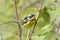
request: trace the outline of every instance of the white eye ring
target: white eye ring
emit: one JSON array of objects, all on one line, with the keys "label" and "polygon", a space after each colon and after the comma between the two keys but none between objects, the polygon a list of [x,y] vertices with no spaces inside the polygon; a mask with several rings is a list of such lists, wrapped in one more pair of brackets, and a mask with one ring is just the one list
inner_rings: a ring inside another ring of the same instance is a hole
[{"label": "white eye ring", "polygon": [[26,20],[23,21],[26,22]]},{"label": "white eye ring", "polygon": [[29,17],[28,20],[30,19]]}]

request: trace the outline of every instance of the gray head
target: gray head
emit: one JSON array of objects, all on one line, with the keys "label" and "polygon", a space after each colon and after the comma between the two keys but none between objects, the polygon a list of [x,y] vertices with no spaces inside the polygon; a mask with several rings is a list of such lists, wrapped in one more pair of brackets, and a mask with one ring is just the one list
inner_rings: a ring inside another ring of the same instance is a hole
[{"label": "gray head", "polygon": [[30,14],[28,15],[23,19],[22,24],[22,25],[27,22],[30,20],[28,19],[30,19],[34,16],[36,16],[34,14]]},{"label": "gray head", "polygon": [[33,14],[30,14],[26,16],[29,20],[31,18],[36,15]]}]

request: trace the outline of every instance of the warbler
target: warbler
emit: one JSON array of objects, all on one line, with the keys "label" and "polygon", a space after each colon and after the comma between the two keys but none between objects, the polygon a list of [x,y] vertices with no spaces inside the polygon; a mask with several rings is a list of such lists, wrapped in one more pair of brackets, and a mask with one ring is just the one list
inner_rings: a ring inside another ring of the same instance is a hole
[{"label": "warbler", "polygon": [[34,14],[29,14],[23,19],[22,23],[23,27],[27,28],[31,28],[33,24],[34,25],[36,21],[36,18]]}]

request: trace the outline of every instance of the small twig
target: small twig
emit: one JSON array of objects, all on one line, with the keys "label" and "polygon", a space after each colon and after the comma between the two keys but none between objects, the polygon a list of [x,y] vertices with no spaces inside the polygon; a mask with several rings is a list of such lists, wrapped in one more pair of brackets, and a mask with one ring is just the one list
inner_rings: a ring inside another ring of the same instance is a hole
[{"label": "small twig", "polygon": [[19,40],[22,40],[22,30],[21,26],[18,21],[18,16],[17,7],[16,0],[14,0],[14,6],[16,14],[16,18],[17,26],[18,32]]},{"label": "small twig", "polygon": [[31,30],[28,28],[27,31],[27,39],[25,40],[29,40],[29,34]]},{"label": "small twig", "polygon": [[1,25],[12,23],[18,23],[14,21],[8,21],[10,22],[5,22],[0,24]]},{"label": "small twig", "polygon": [[[0,26],[3,25],[8,24],[12,23],[10,24],[14,23],[18,23],[15,21],[10,21],[2,23],[1,22]],[[17,34],[17,33],[10,31],[6,30],[2,30],[2,31],[11,32]],[[0,29],[0,31],[1,31],[1,30]]]},{"label": "small twig", "polygon": [[40,0],[41,8],[40,6],[39,14],[37,18],[37,21],[36,21],[34,26],[32,30],[29,34],[29,40],[31,40],[31,37],[34,31],[38,20],[41,12],[42,12],[42,4],[43,0]]}]

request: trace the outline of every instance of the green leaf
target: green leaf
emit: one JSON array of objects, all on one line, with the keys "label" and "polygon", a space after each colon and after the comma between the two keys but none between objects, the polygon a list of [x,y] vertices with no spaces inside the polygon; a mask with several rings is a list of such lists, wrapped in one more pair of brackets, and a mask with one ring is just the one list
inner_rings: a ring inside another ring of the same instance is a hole
[{"label": "green leaf", "polygon": [[42,16],[45,21],[49,23],[50,21],[50,14],[46,11],[48,10],[46,6],[45,8],[44,6]]}]

